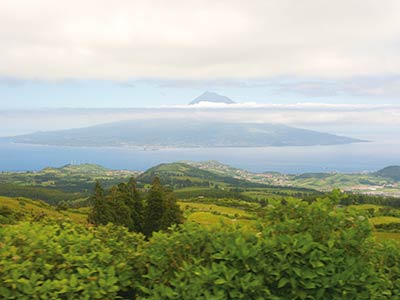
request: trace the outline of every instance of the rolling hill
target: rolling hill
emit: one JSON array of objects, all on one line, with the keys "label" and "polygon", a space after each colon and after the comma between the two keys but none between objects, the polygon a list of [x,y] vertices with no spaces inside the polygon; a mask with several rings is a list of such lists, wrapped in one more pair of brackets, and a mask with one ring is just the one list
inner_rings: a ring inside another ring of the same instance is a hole
[{"label": "rolling hill", "polygon": [[135,171],[117,170],[111,170],[101,166],[93,164],[87,164],[73,165],[69,164],[61,167],[48,167],[36,172],[4,172],[0,173],[0,184],[16,184],[24,186],[37,187],[43,187],[53,189],[57,189],[66,192],[80,192],[89,190],[91,191],[94,185],[95,181],[99,181],[106,186],[110,186],[121,181],[126,180],[131,177],[135,177],[140,173]]},{"label": "rolling hill", "polygon": [[160,178],[162,184],[166,184],[176,188],[177,187],[181,188],[194,186],[201,187],[212,187],[216,185],[230,185],[240,187],[260,187],[264,185],[245,180],[234,178],[233,177],[219,174],[206,170],[182,162],[162,164],[154,167],[139,175],[136,179],[138,183],[150,184],[153,179],[156,176]]},{"label": "rolling hill", "polygon": [[395,181],[400,181],[400,166],[388,166],[374,173],[377,176],[388,178],[389,178]]},{"label": "rolling hill", "polygon": [[71,165],[70,164],[58,168],[48,167],[36,172],[29,171],[27,172],[0,172],[0,195],[13,197],[22,196],[34,199],[44,200],[49,203],[55,204],[63,200],[68,201],[85,198],[92,192],[95,182],[98,181],[105,187],[109,187],[120,182],[125,181],[132,177],[136,177],[140,172],[121,170],[111,170],[101,166],[92,164]]}]

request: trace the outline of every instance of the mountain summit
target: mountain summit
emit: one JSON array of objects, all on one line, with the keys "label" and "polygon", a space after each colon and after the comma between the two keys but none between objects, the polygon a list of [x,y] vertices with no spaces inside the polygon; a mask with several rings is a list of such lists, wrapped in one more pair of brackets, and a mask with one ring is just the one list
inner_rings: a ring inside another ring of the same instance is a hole
[{"label": "mountain summit", "polygon": [[230,104],[234,104],[235,102],[229,98],[225,96],[217,94],[218,93],[212,92],[207,91],[202,94],[189,103],[189,105],[200,104],[198,103],[205,102],[219,103]]}]

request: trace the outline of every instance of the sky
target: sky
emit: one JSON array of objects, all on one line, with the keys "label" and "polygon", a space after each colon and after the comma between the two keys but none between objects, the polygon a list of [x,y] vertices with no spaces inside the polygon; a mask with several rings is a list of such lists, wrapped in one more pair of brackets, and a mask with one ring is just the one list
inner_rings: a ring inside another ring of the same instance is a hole
[{"label": "sky", "polygon": [[150,107],[184,105],[206,90],[218,92],[238,102],[256,102],[260,104],[317,103],[342,104],[400,104],[400,0],[251,0],[184,0],[67,0],[16,0],[10,1],[0,0],[0,109],[28,109],[68,107]]}]

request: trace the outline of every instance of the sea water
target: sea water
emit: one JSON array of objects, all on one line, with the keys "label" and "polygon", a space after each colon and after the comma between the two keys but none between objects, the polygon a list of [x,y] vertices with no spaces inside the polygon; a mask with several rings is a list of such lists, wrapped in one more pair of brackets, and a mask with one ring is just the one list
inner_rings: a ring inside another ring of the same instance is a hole
[{"label": "sea water", "polygon": [[184,160],[200,161],[215,160],[239,168],[255,172],[276,171],[285,173],[328,172],[332,171],[349,172],[374,171],[389,165],[400,165],[400,141],[396,139],[385,139],[387,140],[343,145],[321,146],[242,148],[204,148],[182,149],[166,149],[115,147],[82,147],[48,146],[12,143],[7,141],[0,141],[0,171],[36,171],[48,166],[57,167],[69,164],[91,163],[101,165],[111,169],[144,170],[161,163],[174,162]]}]

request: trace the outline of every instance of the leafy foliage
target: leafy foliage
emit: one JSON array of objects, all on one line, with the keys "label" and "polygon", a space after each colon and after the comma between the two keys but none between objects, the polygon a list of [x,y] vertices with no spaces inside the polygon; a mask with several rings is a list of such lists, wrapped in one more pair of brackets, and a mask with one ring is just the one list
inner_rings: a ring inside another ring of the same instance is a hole
[{"label": "leafy foliage", "polygon": [[0,276],[2,283],[0,287],[0,294],[6,299],[114,299],[120,291],[127,290],[133,283],[136,275],[133,266],[137,258],[137,249],[142,242],[142,236],[129,233],[121,227],[110,226],[88,229],[81,226],[64,223],[55,224],[29,223],[24,222],[17,225],[2,227],[0,231]]},{"label": "leafy foliage", "polygon": [[[168,231],[155,232],[146,240],[142,235],[129,232],[126,228],[109,225],[90,228],[63,222],[52,222],[22,223],[0,227],[0,278],[4,283],[0,288],[0,293],[6,299],[114,299],[118,297],[141,300],[244,299],[297,300],[309,299],[322,300],[328,299],[337,300],[400,300],[400,244],[376,242],[372,237],[372,227],[364,211],[340,206],[341,194],[336,190],[330,197],[311,202],[290,198],[269,203],[265,209],[256,231],[224,224],[206,227],[189,222],[173,227]],[[168,193],[156,180],[146,198],[154,200],[154,210],[167,198]],[[97,190],[100,200],[106,193],[99,186]],[[161,214],[158,225],[162,228],[165,216]],[[118,188],[126,193],[125,185]],[[117,187],[109,194],[119,192]]]},{"label": "leafy foliage", "polygon": [[169,236],[162,234],[155,235],[146,251],[149,267],[145,279],[141,281],[144,294],[143,299],[275,299],[279,300],[296,299],[396,299],[399,282],[395,277],[400,270],[396,263],[400,256],[399,248],[391,246],[382,263],[378,258],[386,248],[377,245],[370,238],[371,226],[366,218],[353,211],[339,208],[329,199],[321,200],[311,204],[288,198],[284,204],[268,209],[266,216],[267,225],[260,225],[260,232],[256,234],[230,227],[220,227],[209,230],[189,224],[184,226]]}]

